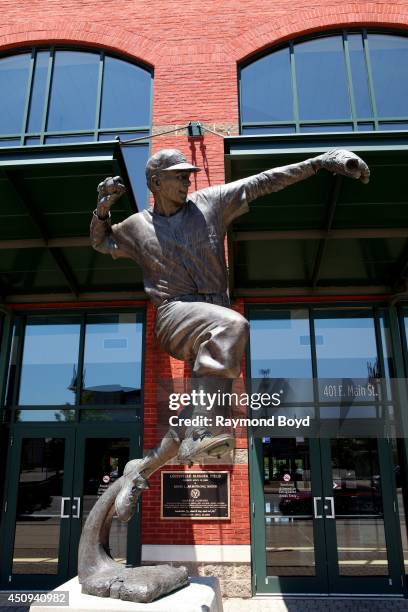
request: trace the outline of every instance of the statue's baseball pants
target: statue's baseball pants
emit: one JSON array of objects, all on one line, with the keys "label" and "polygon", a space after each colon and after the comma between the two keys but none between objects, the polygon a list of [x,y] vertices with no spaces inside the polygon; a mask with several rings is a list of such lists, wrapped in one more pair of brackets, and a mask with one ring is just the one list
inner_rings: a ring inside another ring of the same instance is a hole
[{"label": "statue's baseball pants", "polygon": [[[248,337],[248,322],[243,316],[227,307],[213,303],[209,303],[202,301],[185,301],[173,300],[162,304],[157,308],[156,329],[156,335],[160,344],[171,356],[190,363],[192,368],[193,376],[215,376],[227,378],[235,378],[240,375],[243,354]],[[213,298],[212,301],[223,302]]]}]

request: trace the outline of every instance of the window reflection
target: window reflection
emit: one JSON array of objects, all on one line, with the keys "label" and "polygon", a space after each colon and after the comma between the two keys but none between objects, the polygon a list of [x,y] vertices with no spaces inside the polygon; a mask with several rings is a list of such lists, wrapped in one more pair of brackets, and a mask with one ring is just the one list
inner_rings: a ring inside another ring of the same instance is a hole
[{"label": "window reflection", "polygon": [[150,91],[151,72],[122,60],[107,56],[105,60],[100,128],[124,127],[138,125],[150,125],[150,101],[147,97]]},{"label": "window reflection", "polygon": [[351,112],[346,79],[346,71],[341,36],[334,36],[300,43],[295,46],[296,74],[299,102],[299,114],[301,119],[343,119],[351,117]]},{"label": "window reflection", "polygon": [[18,55],[4,58],[0,60],[0,91],[2,92],[0,98],[0,134],[13,134],[21,132],[22,128],[23,114],[26,95],[29,70],[30,54],[26,53]]},{"label": "window reflection", "polygon": [[29,118],[29,123],[28,128],[30,132],[40,132],[42,128],[46,87],[48,70],[49,59],[50,55],[49,51],[43,51],[36,54],[36,59],[30,103]]},{"label": "window reflection", "polygon": [[[295,310],[274,311],[266,318],[251,318],[250,329],[251,377],[254,383],[259,382],[259,388],[253,391],[271,392],[284,390],[285,401],[295,401],[300,398],[304,401],[313,401],[313,391],[310,381],[312,375],[310,334],[308,310]],[[267,388],[266,379],[274,379],[274,388]]]},{"label": "window reflection", "polygon": [[80,322],[78,317],[53,317],[29,317],[25,330],[20,387],[18,405],[40,405],[75,404],[75,388],[71,383],[76,374],[79,349]]},{"label": "window reflection", "polygon": [[[278,49],[242,68],[240,74],[240,99],[242,133],[272,133],[280,120],[292,124],[284,127],[284,131],[294,130],[302,132],[325,131],[345,131],[374,129],[385,130],[406,130],[408,114],[408,37],[352,30],[299,42],[294,41],[285,48]],[[371,119],[377,119],[377,126],[366,122]],[[359,125],[344,122],[351,119]],[[310,122],[320,122],[313,125],[305,125]],[[354,101],[353,109],[351,103],[351,94]],[[369,65],[371,69],[371,80],[369,76]]]},{"label": "window reflection", "polygon": [[47,128],[51,131],[56,131],[80,129],[93,129],[95,125],[95,116],[99,60],[99,54],[65,51],[57,51],[55,57],[51,96]]},{"label": "window reflection", "polygon": [[352,82],[357,116],[362,118],[372,116],[372,109],[369,90],[368,77],[365,55],[363,45],[362,34],[349,34],[347,38],[348,40],[350,62],[350,66],[352,74]]},{"label": "window reflection", "polygon": [[318,378],[334,378],[367,379],[374,377],[379,377],[379,369],[373,316],[361,316],[343,315],[339,313],[331,315],[320,312],[315,320],[315,335],[320,340],[316,344]]},{"label": "window reflection", "polygon": [[18,487],[17,513],[12,572],[14,574],[57,574],[59,561],[59,548],[61,515],[61,498],[63,491],[65,440],[61,438],[24,438],[22,442],[20,474]]},{"label": "window reflection", "polygon": [[81,400],[81,404],[127,404],[140,402],[141,377],[142,325],[136,314],[132,314],[92,315],[87,318],[85,342],[84,370],[83,375],[83,388]]},{"label": "window reflection", "polygon": [[408,39],[400,36],[393,36],[377,34],[373,34],[369,36],[369,43],[371,63],[375,92],[377,109],[379,116],[388,117],[398,117],[407,115],[408,80]]},{"label": "window reflection", "polygon": [[275,121],[293,119],[293,100],[290,67],[289,49],[283,49],[265,57],[243,68],[241,73],[242,89],[242,100],[241,109],[243,121]]},{"label": "window reflection", "polygon": [[273,378],[307,378],[312,376],[310,345],[310,335],[308,314],[307,310],[289,310],[287,311],[274,311],[268,318],[256,319],[251,319],[250,328],[251,372],[252,378],[261,378],[265,376]]}]

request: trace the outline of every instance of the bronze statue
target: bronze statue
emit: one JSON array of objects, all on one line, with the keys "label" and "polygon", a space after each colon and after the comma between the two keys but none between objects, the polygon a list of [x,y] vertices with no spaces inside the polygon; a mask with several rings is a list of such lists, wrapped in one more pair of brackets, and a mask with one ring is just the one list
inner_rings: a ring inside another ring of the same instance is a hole
[{"label": "bronze statue", "polygon": [[[156,306],[156,335],[160,344],[171,356],[190,363],[192,371],[192,386],[197,390],[229,392],[232,380],[240,375],[243,354],[248,336],[248,324],[245,318],[231,309],[227,289],[227,273],[224,251],[224,240],[228,226],[235,219],[246,212],[251,201],[312,176],[321,169],[358,179],[365,183],[369,181],[369,168],[358,156],[346,150],[334,150],[299,163],[269,170],[228,184],[205,188],[189,195],[190,174],[200,172],[199,168],[189,163],[179,150],[160,150],[148,160],[146,168],[147,184],[154,197],[154,208],[132,215],[120,223],[111,226],[110,209],[126,190],[120,177],[106,178],[98,187],[98,199],[91,223],[91,239],[93,248],[114,258],[130,258],[142,267],[146,292]],[[119,518],[126,522],[133,515],[140,492],[148,486],[147,480],[157,470],[176,455],[180,462],[189,464],[205,455],[221,456],[233,448],[233,437],[227,433],[215,435],[207,427],[187,427],[183,434],[170,429],[156,449],[150,450],[144,458],[130,461],[125,468],[124,475],[95,505],[85,526],[86,538],[80,545],[79,576],[85,593],[109,595],[108,581],[117,586],[111,589],[112,596],[141,601],[139,592],[131,575],[118,575],[120,568],[112,566],[105,552],[107,535],[114,505]],[[186,584],[186,571],[175,578],[172,586],[165,571],[186,569],[161,566],[167,592]],[[207,407],[203,401],[192,409],[192,417],[206,414]],[[107,494],[109,498],[103,511],[96,508]],[[89,583],[98,582],[98,573],[103,587],[99,592]],[[115,575],[113,582],[108,580],[109,571]],[[97,546],[90,544],[97,537]],[[146,568],[134,568],[130,573]],[[88,548],[93,551],[91,560]]]}]

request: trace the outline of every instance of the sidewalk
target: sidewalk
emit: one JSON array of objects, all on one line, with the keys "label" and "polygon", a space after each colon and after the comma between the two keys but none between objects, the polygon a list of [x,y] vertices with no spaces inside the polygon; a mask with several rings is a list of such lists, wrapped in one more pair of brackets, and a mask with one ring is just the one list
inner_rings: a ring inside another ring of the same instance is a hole
[{"label": "sidewalk", "polygon": [[[334,598],[315,598],[311,599],[289,598],[285,600],[278,598],[271,598],[238,599],[232,598],[223,600],[223,612],[389,612],[408,612],[408,599],[393,598],[389,599],[371,598],[364,599]],[[8,607],[0,606],[0,612],[29,612],[29,607]],[[46,612],[46,606],[43,611]]]},{"label": "sidewalk", "polygon": [[223,601],[224,612],[339,612],[380,612],[389,611],[391,612],[408,611],[408,599],[392,598],[366,598],[362,599],[348,598],[288,598],[284,600],[280,598],[271,598],[256,598],[244,600],[231,598]]}]

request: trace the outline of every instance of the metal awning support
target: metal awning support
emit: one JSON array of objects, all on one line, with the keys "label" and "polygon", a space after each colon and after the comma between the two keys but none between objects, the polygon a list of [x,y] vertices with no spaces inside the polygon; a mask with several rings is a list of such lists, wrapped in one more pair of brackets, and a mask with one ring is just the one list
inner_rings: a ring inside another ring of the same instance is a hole
[{"label": "metal awning support", "polygon": [[335,213],[343,181],[343,177],[340,175],[336,175],[333,180],[329,198],[325,224],[325,230],[326,234],[325,238],[321,239],[318,248],[316,256],[312,275],[311,284],[314,290],[318,282],[320,271],[324,255],[327,245],[329,234],[332,227]]},{"label": "metal awning support", "polygon": [[408,239],[400,257],[395,267],[395,273],[393,277],[391,284],[393,293],[394,292],[401,290],[401,284],[404,283],[403,290],[406,290],[406,286],[408,278]]},{"label": "metal awning support", "polygon": [[76,280],[62,253],[57,248],[48,246],[49,237],[47,228],[43,218],[36,207],[21,179],[18,172],[14,170],[4,169],[4,173],[18,198],[26,210],[38,231],[44,244],[48,249],[57,266],[64,277],[72,293],[77,297],[79,293],[78,285]]},{"label": "metal awning support", "polygon": [[[39,248],[55,248],[78,247],[89,247],[91,244],[89,237],[66,237],[51,239],[45,240],[42,238],[5,240],[0,240],[0,250],[28,249]],[[408,230],[406,235],[408,238]]]}]

